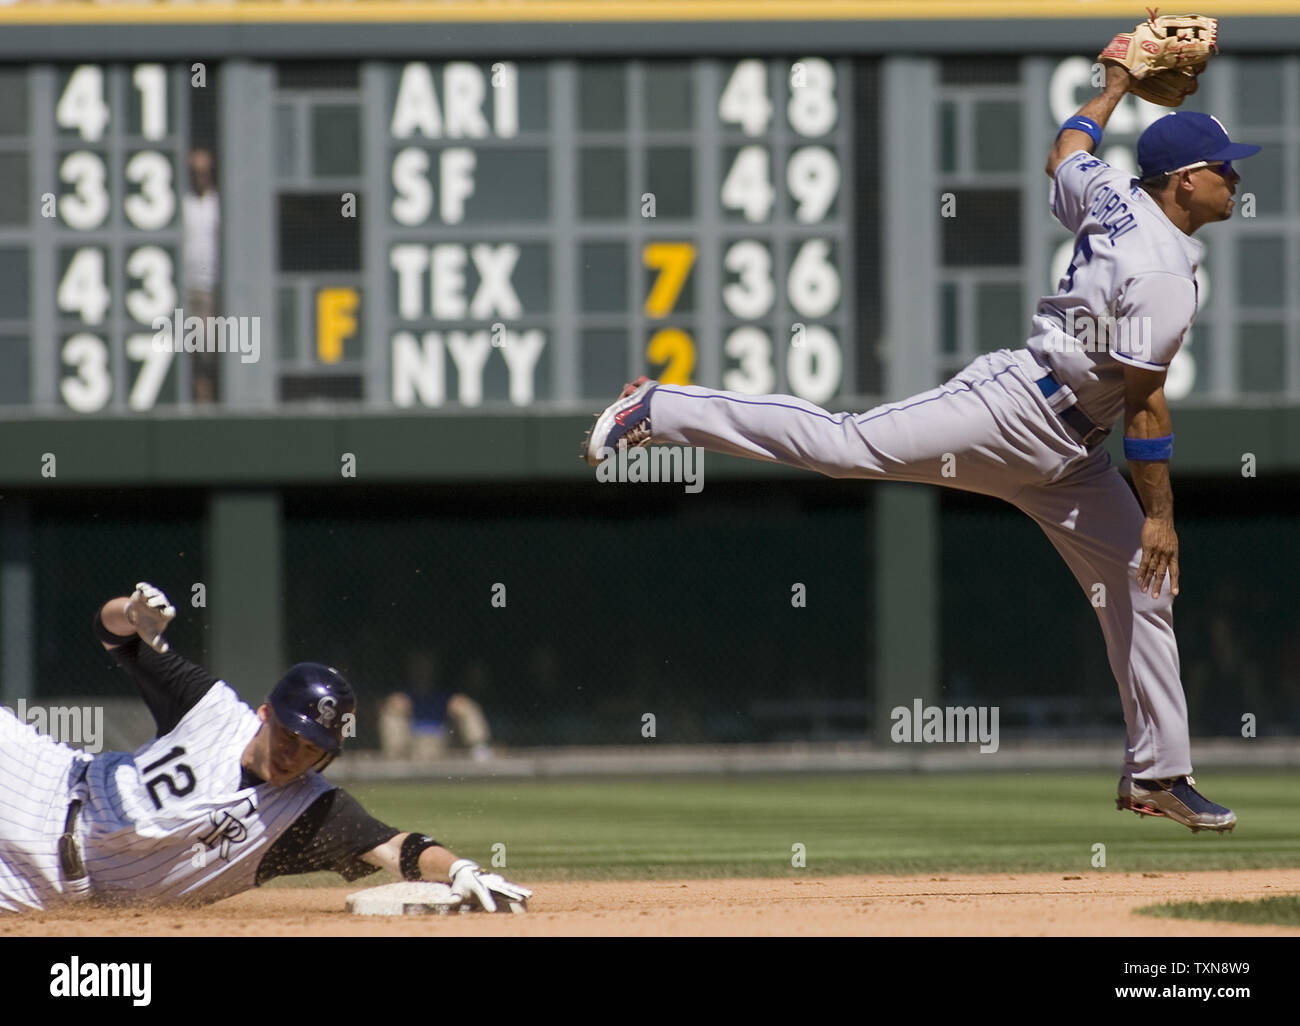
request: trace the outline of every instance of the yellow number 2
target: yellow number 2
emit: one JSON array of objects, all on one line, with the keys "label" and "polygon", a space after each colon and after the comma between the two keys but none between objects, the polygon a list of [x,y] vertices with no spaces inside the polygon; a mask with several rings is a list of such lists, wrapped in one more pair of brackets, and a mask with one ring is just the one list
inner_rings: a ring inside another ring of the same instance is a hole
[{"label": "yellow number 2", "polygon": [[656,332],[649,341],[646,352],[647,361],[653,365],[668,365],[656,377],[661,384],[689,385],[696,360],[695,344],[689,334],[677,328],[663,328]]}]

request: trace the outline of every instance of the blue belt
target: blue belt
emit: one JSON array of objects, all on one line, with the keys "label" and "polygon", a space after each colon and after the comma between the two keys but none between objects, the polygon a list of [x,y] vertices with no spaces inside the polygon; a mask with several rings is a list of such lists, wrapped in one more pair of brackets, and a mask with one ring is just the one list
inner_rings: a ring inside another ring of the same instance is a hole
[{"label": "blue belt", "polygon": [[[1101,443],[1109,433],[1110,429],[1096,424],[1073,404],[1057,414],[1059,418],[1079,436],[1082,445],[1090,449]],[[1063,386],[1050,372],[1043,377],[1037,380],[1036,384],[1045,399],[1050,398]]]}]

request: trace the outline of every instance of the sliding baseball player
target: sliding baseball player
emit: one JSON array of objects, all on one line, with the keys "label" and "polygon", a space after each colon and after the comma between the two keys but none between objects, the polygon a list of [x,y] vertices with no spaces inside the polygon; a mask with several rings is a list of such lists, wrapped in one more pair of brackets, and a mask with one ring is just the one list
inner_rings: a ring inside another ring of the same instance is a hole
[{"label": "sliding baseball player", "polygon": [[142,582],[131,596],[110,599],[94,617],[94,632],[119,666],[132,676],[156,724],[155,738],[134,752],[105,752],[93,757],[42,735],[0,707],[0,911],[42,910],[85,899],[124,904],[202,904],[240,893],[277,876],[329,870],[351,882],[383,868],[408,880],[448,881],[467,907],[496,912],[497,903],[522,904],[532,893],[456,855],[423,833],[399,831],[371,817],[349,793],[328,783],[321,773],[353,732],[356,701],[349,683],[333,668],[305,662],[292,667],[254,711],[228,685],[170,650],[162,635],[176,612],[160,590]]}]

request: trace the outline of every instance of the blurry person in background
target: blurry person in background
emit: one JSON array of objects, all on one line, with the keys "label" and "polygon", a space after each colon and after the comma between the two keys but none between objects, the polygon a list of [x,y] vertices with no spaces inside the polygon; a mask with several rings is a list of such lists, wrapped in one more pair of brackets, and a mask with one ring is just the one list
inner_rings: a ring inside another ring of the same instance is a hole
[{"label": "blurry person in background", "polygon": [[[211,151],[196,147],[189,154],[190,188],[183,197],[183,271],[186,290],[184,313],[186,317],[206,318],[216,316],[219,275],[219,246],[220,212]],[[192,395],[195,402],[212,403],[218,398],[218,354],[204,351],[192,354]]]},{"label": "blurry person in background", "polygon": [[458,744],[468,750],[476,762],[491,758],[490,730],[481,706],[464,692],[448,693],[437,688],[438,659],[431,650],[415,649],[408,654],[405,673],[406,687],[389,695],[382,703],[380,714],[381,750],[386,758],[431,761],[442,757],[450,744]]}]

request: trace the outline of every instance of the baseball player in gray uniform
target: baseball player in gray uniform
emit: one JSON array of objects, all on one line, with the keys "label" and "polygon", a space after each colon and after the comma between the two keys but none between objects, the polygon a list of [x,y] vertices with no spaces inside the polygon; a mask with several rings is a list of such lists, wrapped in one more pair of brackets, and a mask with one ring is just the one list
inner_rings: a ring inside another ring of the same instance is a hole
[{"label": "baseball player in gray uniform", "polygon": [[[1064,124],[1047,160],[1053,214],[1077,237],[1074,256],[1056,294],[1040,300],[1025,347],[984,354],[939,388],[859,414],[833,414],[789,395],[748,395],[639,379],[597,418],[584,443],[584,457],[594,466],[621,448],[654,443],[681,445],[813,470],[832,477],[924,482],[995,496],[1012,503],[1038,523],[1091,598],[1104,586],[1105,604],[1095,604],[1126,719],[1127,749],[1116,806],[1142,814],[1168,817],[1193,829],[1232,830],[1235,813],[1206,799],[1193,786],[1187,715],[1171,612],[1180,581],[1169,471],[1174,433],[1163,390],[1166,371],[1195,315],[1201,245],[1191,237],[1202,225],[1230,218],[1238,176],[1231,163],[1259,151],[1259,147],[1233,143],[1216,118],[1183,111],[1156,120],[1138,140],[1140,178],[1135,179],[1092,156],[1108,118],[1129,87],[1128,72],[1110,65],[1104,90]],[[1141,505],[1100,444],[1121,412],[1124,419],[1124,450]],[[955,477],[940,472],[955,459]]]},{"label": "baseball player in gray uniform", "polygon": [[161,590],[142,582],[131,596],[112,599],[96,613],[93,630],[116,662],[133,677],[156,724],[156,737],[133,753],[107,752],[93,757],[42,735],[0,707],[0,911],[42,910],[85,899],[124,904],[202,904],[240,893],[276,876],[332,869],[349,882],[384,868],[408,880],[448,880],[467,906],[495,912],[498,903],[524,902],[532,893],[456,855],[425,834],[399,831],[371,817],[350,794],[328,783],[320,773],[338,753],[355,715],[355,695],[335,669],[314,662],[294,665],[255,711],[226,684],[168,649],[162,633],[176,613]]}]

